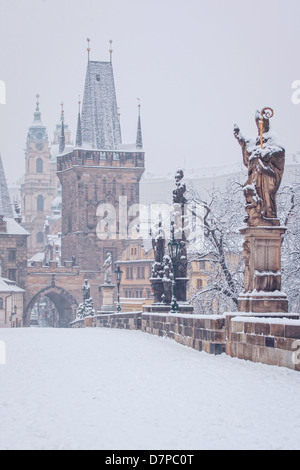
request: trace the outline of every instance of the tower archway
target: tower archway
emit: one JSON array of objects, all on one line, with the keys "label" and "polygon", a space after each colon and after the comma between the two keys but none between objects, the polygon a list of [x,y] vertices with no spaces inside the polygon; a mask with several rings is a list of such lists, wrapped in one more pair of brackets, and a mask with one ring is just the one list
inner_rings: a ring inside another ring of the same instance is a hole
[{"label": "tower archway", "polygon": [[68,328],[70,323],[75,319],[76,310],[78,306],[76,299],[68,292],[64,289],[57,286],[52,286],[46,288],[39,291],[34,295],[32,297],[27,304],[24,314],[24,325],[28,327],[30,326],[30,320],[31,312],[36,304],[40,298],[44,297],[48,297],[55,306],[58,315],[58,319],[57,326],[60,328]]}]

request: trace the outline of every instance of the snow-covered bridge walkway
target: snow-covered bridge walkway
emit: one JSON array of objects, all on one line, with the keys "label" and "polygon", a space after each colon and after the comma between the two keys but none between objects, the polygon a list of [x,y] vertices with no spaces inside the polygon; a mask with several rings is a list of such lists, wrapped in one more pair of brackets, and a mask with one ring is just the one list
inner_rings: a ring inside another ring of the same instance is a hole
[{"label": "snow-covered bridge walkway", "polygon": [[20,330],[0,330],[0,340],[6,343],[7,365],[0,365],[0,449],[165,449],[169,450],[182,449],[300,449],[300,374],[290,370],[250,363],[224,356],[210,356],[163,339],[135,331],[96,329],[62,330],[24,329]]}]

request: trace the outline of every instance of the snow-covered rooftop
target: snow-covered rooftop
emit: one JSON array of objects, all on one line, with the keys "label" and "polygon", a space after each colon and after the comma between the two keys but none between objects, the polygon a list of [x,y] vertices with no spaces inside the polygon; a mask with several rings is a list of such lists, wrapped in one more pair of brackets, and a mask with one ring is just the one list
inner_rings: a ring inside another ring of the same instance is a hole
[{"label": "snow-covered rooftop", "polygon": [[0,293],[8,293],[12,292],[17,293],[24,293],[25,291],[16,285],[17,284],[13,281],[0,277]]}]

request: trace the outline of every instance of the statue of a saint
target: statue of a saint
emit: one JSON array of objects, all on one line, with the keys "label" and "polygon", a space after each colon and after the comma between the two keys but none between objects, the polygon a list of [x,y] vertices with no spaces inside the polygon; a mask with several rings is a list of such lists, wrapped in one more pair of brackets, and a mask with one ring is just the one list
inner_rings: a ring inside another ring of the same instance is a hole
[{"label": "statue of a saint", "polygon": [[179,170],[176,172],[175,179],[176,187],[174,191],[173,192],[173,203],[175,204],[179,204],[183,205],[187,203],[187,199],[185,197],[186,190],[186,186],[184,182],[182,182],[183,178],[184,178],[184,174],[183,170]]},{"label": "statue of a saint", "polygon": [[234,135],[242,149],[244,165],[248,168],[248,180],[244,187],[244,193],[246,200],[246,208],[247,216],[244,221],[250,226],[278,226],[280,223],[277,218],[277,211],[276,196],[282,180],[285,162],[285,149],[277,143],[275,135],[270,130],[270,125],[269,118],[263,113],[257,112],[255,118],[258,129],[258,137],[255,139],[247,139],[242,135],[238,126],[234,126]]},{"label": "statue of a saint", "polygon": [[86,279],[82,288],[83,298],[83,303],[85,303],[85,301],[90,299],[91,298],[90,291],[90,285],[87,279]]},{"label": "statue of a saint", "polygon": [[103,265],[104,271],[104,280],[105,284],[111,284],[112,280],[112,257],[111,253],[107,253],[107,257]]}]

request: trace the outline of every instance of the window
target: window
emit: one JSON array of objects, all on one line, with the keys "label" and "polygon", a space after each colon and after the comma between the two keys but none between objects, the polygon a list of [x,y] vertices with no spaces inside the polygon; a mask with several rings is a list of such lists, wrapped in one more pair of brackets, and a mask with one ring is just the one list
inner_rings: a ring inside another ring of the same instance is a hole
[{"label": "window", "polygon": [[0,310],[3,310],[4,308],[4,303],[3,298],[0,297]]},{"label": "window", "polygon": [[44,234],[41,232],[40,231],[37,235],[37,243],[44,243]]},{"label": "window", "polygon": [[203,285],[203,283],[202,279],[197,279],[197,288],[198,290],[202,289]]},{"label": "window", "polygon": [[37,210],[40,211],[44,211],[44,199],[42,195],[39,195],[37,199]]},{"label": "window", "polygon": [[16,270],[14,269],[9,269],[8,272],[8,276],[9,280],[16,282],[17,281],[16,276]]},{"label": "window", "polygon": [[206,262],[203,260],[202,260],[198,262],[198,268],[201,270],[205,270],[206,268]]},{"label": "window", "polygon": [[145,267],[137,267],[137,279],[145,279]]},{"label": "window", "polygon": [[131,267],[127,267],[126,270],[126,279],[133,279],[133,268]]},{"label": "window", "polygon": [[8,260],[11,262],[15,262],[16,260],[16,250],[9,250],[8,256]]},{"label": "window", "polygon": [[36,173],[38,173],[42,174],[43,172],[43,160],[40,158],[38,158],[36,162]]},{"label": "window", "polygon": [[137,248],[136,247],[132,247],[131,250],[131,256],[136,256],[137,254]]}]

